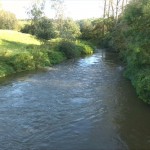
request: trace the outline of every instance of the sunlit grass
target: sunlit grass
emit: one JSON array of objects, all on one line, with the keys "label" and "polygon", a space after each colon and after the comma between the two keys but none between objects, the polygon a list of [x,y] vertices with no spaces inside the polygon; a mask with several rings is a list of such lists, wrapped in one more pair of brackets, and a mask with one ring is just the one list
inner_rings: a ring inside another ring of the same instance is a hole
[{"label": "sunlit grass", "polygon": [[8,30],[0,30],[0,56],[3,56],[8,57],[15,54],[15,53],[19,53],[23,52],[27,50],[27,46],[30,45],[40,45],[40,42],[34,38],[34,37],[29,34],[24,34],[16,31]]},{"label": "sunlit grass", "polygon": [[0,39],[3,40],[7,40],[13,42],[13,41],[16,42],[27,44],[34,44],[38,45],[41,43],[39,41],[34,38],[34,37],[29,34],[23,34],[19,32],[10,30],[0,30]]},{"label": "sunlit grass", "polygon": [[0,30],[0,50],[20,50],[18,51],[23,50],[25,50],[26,46],[30,44],[39,45],[40,45],[40,42],[34,38],[34,37],[29,34],[23,34],[19,32],[10,30]]}]

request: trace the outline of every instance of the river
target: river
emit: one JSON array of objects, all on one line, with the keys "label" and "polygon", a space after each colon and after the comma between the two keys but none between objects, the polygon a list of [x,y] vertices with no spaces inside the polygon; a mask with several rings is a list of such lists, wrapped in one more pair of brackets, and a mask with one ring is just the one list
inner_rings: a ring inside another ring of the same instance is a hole
[{"label": "river", "polygon": [[0,85],[0,150],[129,150],[146,150],[150,149],[150,107],[146,105],[137,98],[135,91],[130,82],[123,77],[124,68],[118,59],[116,54],[107,52],[100,50],[100,51],[91,56],[84,58],[74,60],[70,60],[43,71],[24,73],[11,76],[2,81]]}]

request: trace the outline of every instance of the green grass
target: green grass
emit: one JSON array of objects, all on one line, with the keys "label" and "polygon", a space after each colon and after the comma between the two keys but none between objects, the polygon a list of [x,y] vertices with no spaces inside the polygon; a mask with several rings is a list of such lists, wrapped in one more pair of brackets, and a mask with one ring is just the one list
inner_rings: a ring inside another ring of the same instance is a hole
[{"label": "green grass", "polygon": [[[40,42],[33,37],[32,35],[28,34],[24,34],[16,31],[8,30],[0,30],[0,48],[4,48],[4,46],[7,48],[11,48],[8,46],[13,46],[13,48],[20,50],[19,48],[21,47],[25,47],[23,46],[31,44],[40,45]],[[18,43],[17,45],[15,44]]]},{"label": "green grass", "polygon": [[[62,39],[53,39],[42,45],[40,41],[39,41],[33,36],[29,34],[26,34],[15,31],[7,30],[0,30],[0,77],[3,77],[13,73],[25,71],[30,70],[34,70],[34,69],[52,65],[60,63],[66,59],[83,56],[85,55],[92,54],[93,50],[91,46],[86,43],[80,41],[76,41],[72,42],[68,40],[65,40],[65,44],[63,47],[62,44],[63,44]],[[63,50],[61,48],[62,46]]]},{"label": "green grass", "polygon": [[[46,48],[43,46],[41,44],[35,37],[29,34],[26,34],[15,31],[7,30],[0,30],[0,77],[2,77],[12,73],[24,71],[28,70],[32,70],[39,67],[48,66],[52,65],[51,61],[49,60],[48,51],[50,51],[50,49],[48,47]],[[54,59],[55,59],[53,55],[49,55]],[[55,55],[56,56],[57,55],[56,52]],[[55,60],[55,64],[57,63]]]}]

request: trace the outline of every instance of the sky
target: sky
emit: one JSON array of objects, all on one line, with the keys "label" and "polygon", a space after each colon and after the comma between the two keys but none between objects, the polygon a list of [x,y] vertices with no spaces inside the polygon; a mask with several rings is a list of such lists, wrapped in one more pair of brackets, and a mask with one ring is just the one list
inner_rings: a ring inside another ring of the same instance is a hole
[{"label": "sky", "polygon": [[[103,0],[65,0],[65,7],[66,17],[70,17],[76,20],[78,19],[93,18],[98,18],[102,16],[103,10]],[[0,0],[0,1],[2,4],[2,8],[15,14],[18,19],[22,19],[27,18],[26,9],[29,8],[30,4],[31,4],[32,0]],[[50,18],[54,16],[54,14],[49,5],[48,7],[47,5],[45,14]]]}]

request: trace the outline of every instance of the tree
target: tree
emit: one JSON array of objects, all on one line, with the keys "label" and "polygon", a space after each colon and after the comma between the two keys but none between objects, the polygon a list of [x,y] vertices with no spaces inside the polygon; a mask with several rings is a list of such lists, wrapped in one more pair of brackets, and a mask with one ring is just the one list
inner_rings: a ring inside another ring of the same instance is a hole
[{"label": "tree", "polygon": [[72,19],[68,18],[69,19],[65,19],[63,22],[65,23],[63,23],[61,37],[67,39],[73,40],[80,36],[80,34],[81,34],[79,25],[74,21]]},{"label": "tree", "polygon": [[27,13],[29,17],[32,21],[32,22],[36,22],[37,20],[43,16],[44,16],[45,1],[46,0],[34,0],[32,4],[31,3],[31,7],[27,9]]},{"label": "tree", "polygon": [[85,40],[89,40],[93,38],[93,25],[91,20],[87,19],[85,20],[80,20],[79,22],[81,34],[81,38]]},{"label": "tree", "polygon": [[0,10],[0,29],[11,29],[9,30],[15,29],[17,25],[17,21],[16,16],[12,13],[2,10]]},{"label": "tree", "polygon": [[78,37],[79,37],[80,33],[80,30],[79,25],[70,18],[65,18],[65,9],[64,0],[52,0],[53,4],[52,2],[52,7],[55,11],[55,24],[57,31],[59,37],[62,38],[68,39],[72,40]]},{"label": "tree", "polygon": [[30,17],[31,21],[31,24],[30,25],[26,25],[24,29],[22,31],[28,32],[36,36],[38,40],[45,41],[55,37],[55,31],[53,23],[53,21],[49,19],[46,16],[45,18],[44,12],[45,4],[45,0],[35,0],[30,9],[28,9],[27,13]]},{"label": "tree", "polygon": [[53,4],[52,2],[52,7],[55,11],[55,19],[64,19],[64,10],[65,12],[64,0],[52,0]]},{"label": "tree", "polygon": [[55,35],[56,35],[54,26],[52,20],[49,19],[45,17],[41,17],[43,18],[40,18],[36,24],[36,27],[35,34],[38,39],[42,41],[48,40],[55,37]]},{"label": "tree", "polygon": [[64,33],[63,30],[63,26],[65,17],[64,12],[65,11],[64,0],[52,0],[53,4],[52,2],[52,7],[55,11],[55,19],[56,25],[58,32],[59,36],[62,37]]}]

